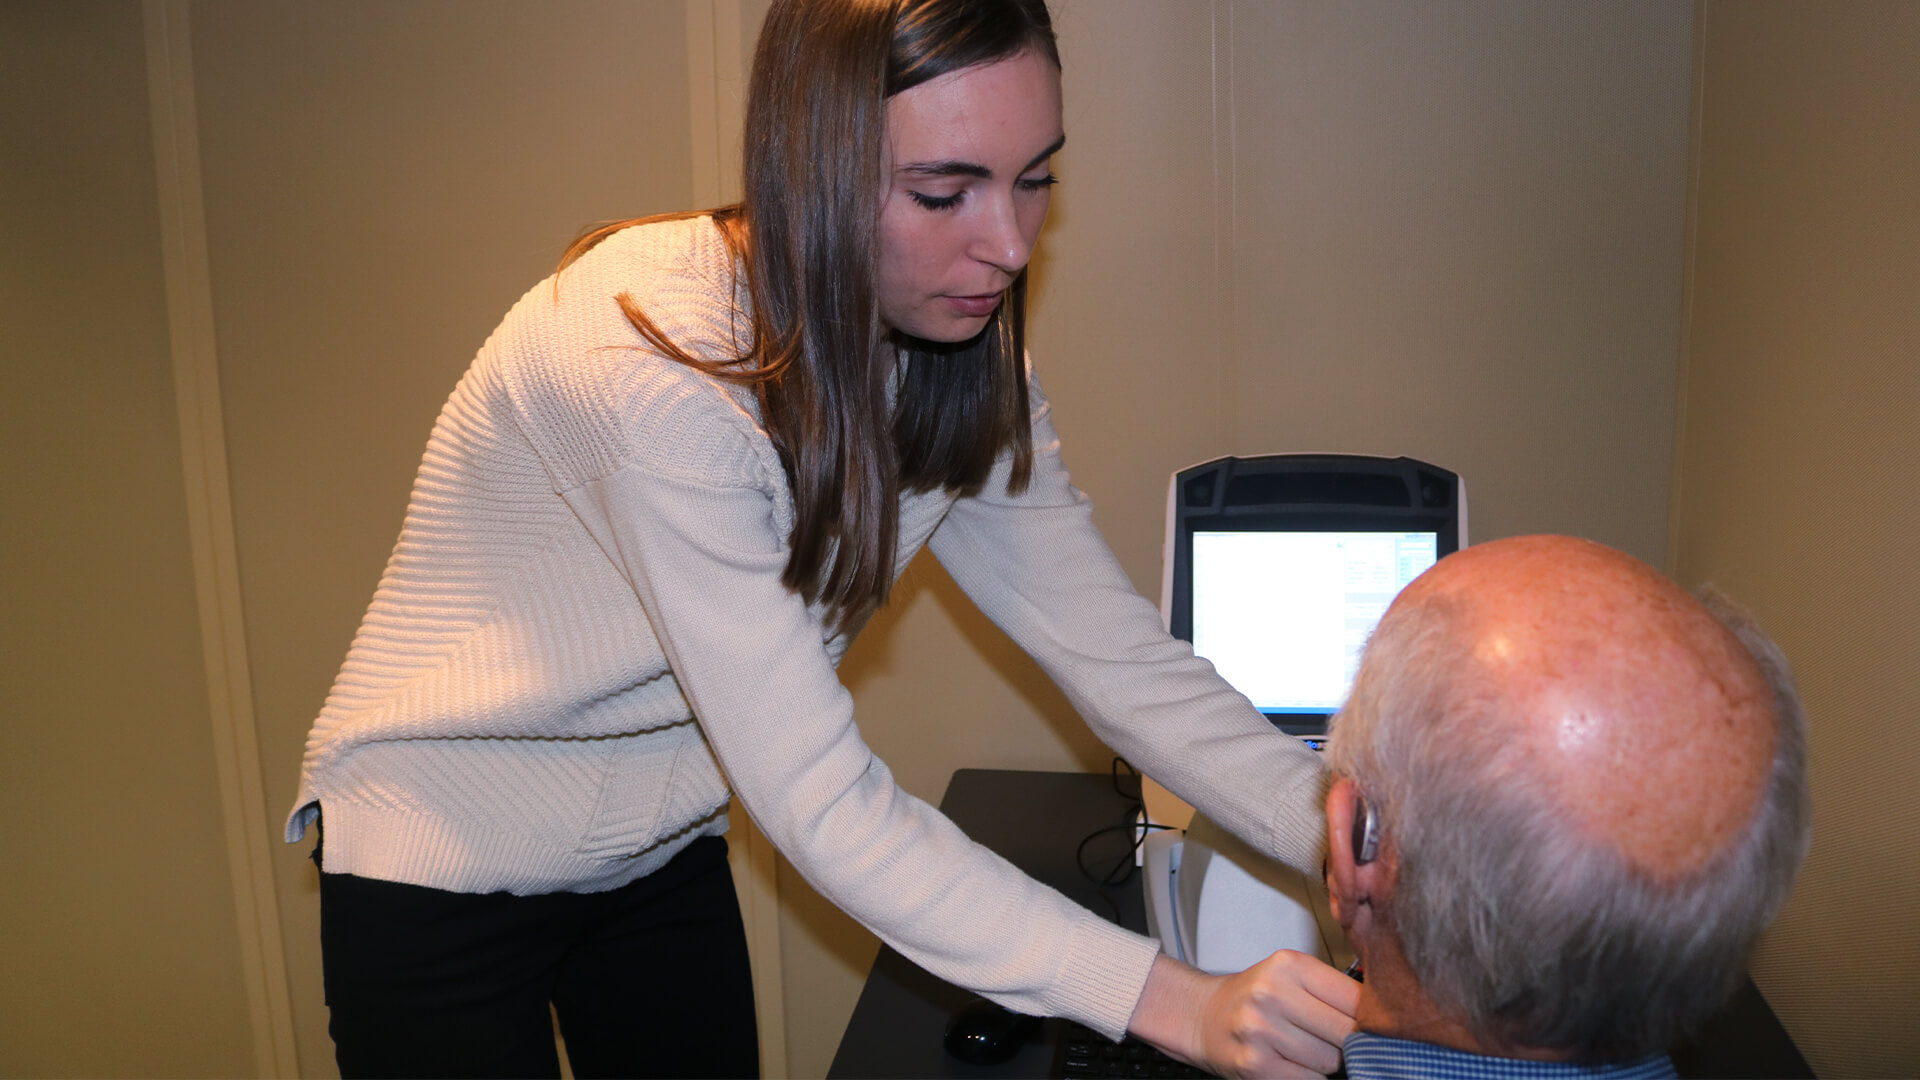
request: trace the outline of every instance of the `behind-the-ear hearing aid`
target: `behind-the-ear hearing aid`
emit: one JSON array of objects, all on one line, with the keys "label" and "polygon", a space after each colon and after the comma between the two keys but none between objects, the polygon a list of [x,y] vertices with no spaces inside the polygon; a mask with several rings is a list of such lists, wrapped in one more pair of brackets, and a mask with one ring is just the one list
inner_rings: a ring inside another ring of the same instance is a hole
[{"label": "behind-the-ear hearing aid", "polygon": [[1380,828],[1377,813],[1371,804],[1356,789],[1355,794],[1356,802],[1352,833],[1352,849],[1356,865],[1364,865],[1373,862],[1378,853]]}]

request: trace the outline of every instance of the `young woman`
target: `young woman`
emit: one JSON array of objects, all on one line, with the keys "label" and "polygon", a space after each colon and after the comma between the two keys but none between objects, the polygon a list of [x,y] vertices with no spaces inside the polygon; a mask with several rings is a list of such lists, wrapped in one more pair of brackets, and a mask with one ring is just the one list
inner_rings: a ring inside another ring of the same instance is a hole
[{"label": "young woman", "polygon": [[815,887],[926,969],[1022,1012],[1070,1016],[1116,1038],[1129,1029],[1184,1058],[1232,1073],[1332,1069],[1357,996],[1353,984],[1319,963],[1288,953],[1236,977],[1203,976],[1024,876],[898,787],[862,741],[834,666],[908,561],[925,544],[982,609],[1040,662],[1108,743],[1240,835],[1304,868],[1317,868],[1319,765],[1165,632],[1109,554],[1064,470],[1047,406],[1024,361],[1025,269],[1049,203],[1050,158],[1063,145],[1058,57],[1043,0],[781,0],[763,28],[748,97],[745,200],[737,206],[598,229],[506,316],[446,405],[428,446],[399,543],[309,743],[289,841],[323,818],[322,931],[331,1026],[343,1075],[555,1073],[547,1003],[556,1009],[578,1075],[746,1075],[757,1069],[749,972],[722,840],[733,796]]}]

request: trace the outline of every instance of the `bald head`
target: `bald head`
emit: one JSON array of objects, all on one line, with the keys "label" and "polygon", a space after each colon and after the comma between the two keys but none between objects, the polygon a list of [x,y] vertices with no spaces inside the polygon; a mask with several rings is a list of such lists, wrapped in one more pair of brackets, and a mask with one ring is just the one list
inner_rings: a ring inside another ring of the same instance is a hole
[{"label": "bald head", "polygon": [[1656,878],[1673,877],[1709,861],[1743,836],[1765,793],[1776,747],[1772,690],[1748,651],[1701,603],[1646,565],[1616,550],[1570,537],[1534,536],[1487,543],[1448,557],[1403,592],[1389,619],[1447,619],[1459,662],[1447,692],[1487,704],[1472,714],[1523,755],[1525,769],[1559,802],[1567,823],[1614,849],[1634,867]]},{"label": "bald head", "polygon": [[[1749,619],[1717,601],[1701,602],[1631,556],[1583,540],[1538,535],[1486,543],[1448,556],[1401,592],[1368,644],[1351,696],[1334,723],[1327,761],[1339,778],[1328,795],[1330,888],[1350,936],[1368,965],[1361,1026],[1383,1031],[1424,1016],[1416,1037],[1521,1056],[1614,1060],[1662,1050],[1731,994],[1756,938],[1784,901],[1808,845],[1804,720],[1784,658]],[[1379,858],[1361,864],[1340,842],[1363,802],[1380,827]]]}]

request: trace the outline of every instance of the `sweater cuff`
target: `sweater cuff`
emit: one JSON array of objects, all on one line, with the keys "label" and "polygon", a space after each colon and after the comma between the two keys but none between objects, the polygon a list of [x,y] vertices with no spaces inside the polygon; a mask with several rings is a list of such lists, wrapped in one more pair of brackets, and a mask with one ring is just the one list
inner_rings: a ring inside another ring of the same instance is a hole
[{"label": "sweater cuff", "polygon": [[1122,1039],[1160,949],[1157,941],[1131,932],[1087,912],[1077,922],[1066,950],[1066,963],[1057,982],[1049,1012],[1074,1019],[1114,1041]]},{"label": "sweater cuff", "polygon": [[1327,838],[1324,814],[1327,793],[1335,777],[1322,765],[1312,776],[1280,789],[1284,793],[1273,799],[1271,813],[1262,824],[1268,830],[1267,841],[1260,849],[1265,854],[1291,866],[1312,879],[1323,872],[1326,856],[1325,845]]}]

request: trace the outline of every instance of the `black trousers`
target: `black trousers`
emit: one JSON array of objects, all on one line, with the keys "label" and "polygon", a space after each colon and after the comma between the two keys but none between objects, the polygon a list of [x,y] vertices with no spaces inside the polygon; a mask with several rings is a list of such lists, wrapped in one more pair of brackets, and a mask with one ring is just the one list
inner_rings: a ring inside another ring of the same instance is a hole
[{"label": "black trousers", "polygon": [[558,1017],[570,1065],[577,1077],[723,1077],[758,1076],[757,1032],[744,929],[726,858],[724,838],[699,838],[660,870],[621,889],[594,894],[464,894],[339,874],[321,874],[321,930],[326,1001],[342,1077],[559,1077],[549,1004]]}]

